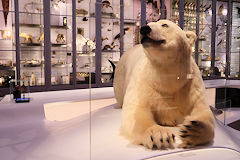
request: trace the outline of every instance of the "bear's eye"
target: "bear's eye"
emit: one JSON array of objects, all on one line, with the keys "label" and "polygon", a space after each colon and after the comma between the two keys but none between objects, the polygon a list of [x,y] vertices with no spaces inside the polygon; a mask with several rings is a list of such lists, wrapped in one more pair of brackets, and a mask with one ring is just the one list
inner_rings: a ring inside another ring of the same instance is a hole
[{"label": "bear's eye", "polygon": [[162,24],[162,27],[168,27],[168,25],[166,24]]}]

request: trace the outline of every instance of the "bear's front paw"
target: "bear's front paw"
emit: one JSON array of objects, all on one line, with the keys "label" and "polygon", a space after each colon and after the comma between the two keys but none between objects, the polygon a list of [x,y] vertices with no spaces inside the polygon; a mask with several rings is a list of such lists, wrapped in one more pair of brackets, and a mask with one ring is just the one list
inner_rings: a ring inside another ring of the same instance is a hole
[{"label": "bear's front paw", "polygon": [[142,141],[142,144],[146,147],[150,149],[158,149],[173,148],[173,144],[175,141],[175,135],[168,129],[164,127],[157,125],[155,125],[147,129],[144,133]]},{"label": "bear's front paw", "polygon": [[181,148],[190,148],[199,145],[205,144],[209,142],[213,139],[214,133],[213,127],[212,129],[211,126],[201,121],[189,121],[180,127],[180,133],[179,135],[182,142],[178,147]]}]

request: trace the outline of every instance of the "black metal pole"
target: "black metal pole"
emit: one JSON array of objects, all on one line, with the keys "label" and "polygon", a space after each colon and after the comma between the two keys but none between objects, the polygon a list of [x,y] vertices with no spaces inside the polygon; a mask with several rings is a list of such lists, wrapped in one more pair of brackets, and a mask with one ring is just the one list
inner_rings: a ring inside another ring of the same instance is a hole
[{"label": "black metal pole", "polygon": [[21,70],[20,65],[20,47],[19,32],[19,6],[18,0],[14,0],[14,4],[15,10],[14,15],[15,13],[15,32],[16,48],[16,75],[15,79],[18,80],[20,80],[21,79],[20,68]]},{"label": "black metal pole", "polygon": [[45,79],[45,84],[46,90],[49,90],[51,86],[51,39],[50,24],[51,26],[50,17],[50,1],[45,1],[47,0],[43,1],[44,11],[44,61],[45,59],[44,63]]},{"label": "black metal pole", "polygon": [[184,27],[184,0],[180,0],[179,3],[179,25],[182,30]]},{"label": "black metal pole", "polygon": [[102,38],[102,31],[101,26],[102,18],[101,20],[102,14],[101,10],[102,8],[102,0],[96,0],[95,11],[96,15],[95,19],[96,25],[95,29],[96,37],[96,51],[95,55],[96,65],[95,78],[96,84],[99,88],[100,87],[102,83],[101,80],[101,69],[102,61],[101,63],[102,57],[102,50],[101,52],[102,41],[101,36]]},{"label": "black metal pole", "polygon": [[76,85],[76,0],[72,0],[72,68],[73,66],[72,70],[73,68],[72,75],[72,83],[75,89]]},{"label": "black metal pole", "polygon": [[124,51],[124,0],[120,0],[120,38],[121,36],[120,41],[120,56],[122,56]]},{"label": "black metal pole", "polygon": [[146,24],[146,0],[141,0],[141,26],[145,26]]},{"label": "black metal pole", "polygon": [[211,68],[213,71],[215,64],[215,48],[216,32],[216,0],[212,0],[212,22],[211,37]]},{"label": "black metal pole", "polygon": [[228,3],[227,12],[228,10],[227,15],[227,25],[226,40],[226,64],[225,73],[225,77],[228,78],[230,74],[230,69],[231,53],[231,32],[232,16],[232,0],[229,0]]},{"label": "black metal pole", "polygon": [[196,33],[197,39],[195,45],[195,60],[198,65],[198,60],[199,54],[198,49],[199,51],[199,28],[200,14],[200,0],[197,0],[197,4],[196,7],[197,5],[196,9],[197,8],[196,12],[197,16],[196,17]]},{"label": "black metal pole", "polygon": [[161,19],[166,19],[166,18],[167,14],[166,16],[167,10],[166,9],[165,0],[160,0],[160,5],[161,15]]}]

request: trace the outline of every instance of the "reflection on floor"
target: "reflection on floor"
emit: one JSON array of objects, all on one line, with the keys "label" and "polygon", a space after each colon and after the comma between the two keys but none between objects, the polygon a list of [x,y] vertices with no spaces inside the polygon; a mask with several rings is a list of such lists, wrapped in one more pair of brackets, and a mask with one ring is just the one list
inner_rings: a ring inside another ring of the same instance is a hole
[{"label": "reflection on floor", "polygon": [[[15,104],[6,99],[0,102],[0,159],[3,160],[80,160],[86,160],[90,159],[90,154],[92,160],[103,160],[144,159],[160,155],[173,154],[187,150],[177,148],[166,150],[150,150],[138,145],[134,145],[119,135],[119,129],[121,121],[121,109],[118,108],[115,101],[112,88],[103,88],[99,89],[91,89],[93,100],[91,103],[91,112],[90,114],[89,90],[84,90],[64,91],[35,93],[31,94],[32,102],[24,104]],[[208,145],[199,147],[194,149],[219,147],[224,148],[231,148],[240,152],[239,145],[239,141],[226,129],[231,128],[223,125],[216,119],[215,136],[213,143]],[[229,123],[239,119],[239,115],[229,114]],[[236,130],[236,136],[239,136],[239,131]],[[52,118],[51,121],[45,117]],[[48,111],[48,113],[44,112],[44,109]],[[60,118],[64,115],[63,119]],[[232,113],[236,111],[232,110]],[[191,158],[196,160],[197,158]]]},{"label": "reflection on floor", "polygon": [[116,103],[116,99],[114,98],[109,98],[107,99],[100,99],[88,101],[73,101],[57,102],[44,104],[44,111],[46,119],[52,121],[64,121],[72,119],[85,114],[89,113],[90,111],[93,112],[99,109]]}]

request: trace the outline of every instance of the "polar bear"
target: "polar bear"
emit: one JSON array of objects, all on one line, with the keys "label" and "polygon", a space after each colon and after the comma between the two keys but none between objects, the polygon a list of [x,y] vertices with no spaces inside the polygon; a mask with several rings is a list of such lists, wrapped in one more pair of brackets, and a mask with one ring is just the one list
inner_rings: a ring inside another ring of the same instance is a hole
[{"label": "polar bear", "polygon": [[206,101],[204,84],[199,70],[192,56],[192,46],[195,42],[197,36],[191,31],[184,32],[179,26],[172,22],[167,20],[161,20],[157,22],[152,22],[140,28],[140,36],[141,44],[135,46],[124,54],[121,58],[116,67],[114,78],[114,89],[115,95],[118,105],[122,107],[121,134],[134,143],[143,145],[150,149],[156,148],[160,149],[165,148],[172,148],[175,141],[175,135],[167,128],[176,126],[180,128],[179,133],[179,137],[182,141],[179,147],[187,148],[208,143],[212,141],[214,136],[214,119],[212,113],[209,108]]}]

